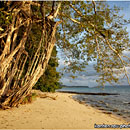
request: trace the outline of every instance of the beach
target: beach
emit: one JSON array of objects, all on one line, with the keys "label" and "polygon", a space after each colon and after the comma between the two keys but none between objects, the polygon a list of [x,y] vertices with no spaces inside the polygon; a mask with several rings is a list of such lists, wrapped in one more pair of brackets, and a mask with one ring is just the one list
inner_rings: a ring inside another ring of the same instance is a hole
[{"label": "beach", "polygon": [[81,104],[78,102],[72,99],[73,94],[63,93],[57,92],[55,93],[47,93],[48,97],[44,98],[36,98],[36,100],[29,104],[21,105],[17,108],[13,108],[6,110],[0,110],[0,129],[94,129],[94,124],[110,124],[108,125],[116,124],[120,124],[118,125],[124,124],[128,124],[128,122],[127,122],[122,119],[111,114],[106,114],[101,111],[94,108],[88,105]]}]

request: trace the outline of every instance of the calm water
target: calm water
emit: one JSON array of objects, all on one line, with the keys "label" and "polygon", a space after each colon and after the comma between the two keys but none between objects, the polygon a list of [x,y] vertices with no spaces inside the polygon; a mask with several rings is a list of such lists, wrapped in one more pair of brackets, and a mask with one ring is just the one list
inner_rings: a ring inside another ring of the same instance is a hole
[{"label": "calm water", "polygon": [[115,93],[119,95],[88,95],[79,94],[75,96],[73,96],[74,99],[97,108],[103,111],[104,112],[115,114],[121,117],[130,122],[130,86],[106,86],[103,90],[102,87],[98,88],[94,88],[80,87],[76,87],[72,86],[74,87],[65,87],[57,91],[75,92],[86,93],[108,93],[110,94]]}]

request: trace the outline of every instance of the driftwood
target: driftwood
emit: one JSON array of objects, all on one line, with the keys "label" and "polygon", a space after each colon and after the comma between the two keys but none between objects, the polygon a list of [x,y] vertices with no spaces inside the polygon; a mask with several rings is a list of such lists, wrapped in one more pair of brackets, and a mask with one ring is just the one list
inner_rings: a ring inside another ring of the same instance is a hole
[{"label": "driftwood", "polygon": [[53,96],[49,96],[46,94],[38,96],[41,98],[49,98],[55,100],[56,100],[58,96],[52,97]]},{"label": "driftwood", "polygon": [[49,98],[55,100],[57,99],[58,95],[54,96],[51,95],[50,97],[50,93],[44,92],[39,91],[41,90],[33,90],[30,92],[35,93],[36,93],[37,97],[44,98]]}]

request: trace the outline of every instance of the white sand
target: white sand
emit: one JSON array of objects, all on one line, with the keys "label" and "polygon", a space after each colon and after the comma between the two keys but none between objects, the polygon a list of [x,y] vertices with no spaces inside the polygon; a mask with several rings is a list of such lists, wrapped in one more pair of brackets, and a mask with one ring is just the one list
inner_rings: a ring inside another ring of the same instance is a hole
[{"label": "white sand", "polygon": [[73,95],[72,94],[58,93],[51,94],[51,93],[48,95],[53,97],[57,96],[57,100],[53,100],[49,98],[38,98],[31,104],[22,105],[21,104],[19,108],[13,108],[9,110],[0,110],[0,129],[27,129],[67,129],[76,129],[86,129],[90,128],[93,129],[95,123],[98,124],[120,124],[127,123],[123,120],[118,118],[113,115],[111,115],[105,114],[98,110],[89,106],[86,106],[77,102],[69,97]]}]

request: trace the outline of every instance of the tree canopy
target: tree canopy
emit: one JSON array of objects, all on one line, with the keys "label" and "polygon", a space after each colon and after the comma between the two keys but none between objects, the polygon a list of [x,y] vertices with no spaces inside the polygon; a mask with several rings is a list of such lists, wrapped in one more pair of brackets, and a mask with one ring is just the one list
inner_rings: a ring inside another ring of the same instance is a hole
[{"label": "tree canopy", "polygon": [[[120,9],[119,7],[114,6],[114,8],[110,8],[107,2],[99,1],[87,1],[77,2],[72,1],[67,3],[68,2],[63,3],[63,5],[61,13],[59,17],[63,20],[62,24],[58,27],[59,30],[57,35],[60,37],[58,41],[58,44],[61,49],[65,52],[65,61],[69,63],[67,67],[69,71],[75,72],[78,71],[76,70],[81,71],[88,65],[89,61],[93,61],[94,60],[98,62],[95,66],[96,71],[100,74],[100,78],[98,81],[100,85],[104,85],[106,81],[107,82],[111,82],[110,83],[119,81],[118,80],[118,79],[114,72],[114,69],[119,69],[117,70],[123,69],[121,73],[124,71],[125,76],[127,77],[129,83],[129,78],[127,74],[127,71],[125,67],[129,62],[129,57],[124,56],[123,53],[124,50],[128,50],[130,46],[129,41],[129,36],[124,25],[125,25],[129,24],[129,20],[124,19],[119,13]],[[64,10],[68,8],[68,11]]]},{"label": "tree canopy", "polygon": [[128,33],[123,25],[130,23],[117,13],[121,10],[118,7],[110,8],[106,2],[102,1],[61,1],[63,2],[55,1],[21,1],[17,2],[13,1],[1,1],[0,4],[0,62],[0,97],[1,107],[6,108],[16,106],[29,94],[32,88],[37,82],[42,75],[43,75],[45,71],[55,44],[61,49],[64,56],[65,61],[68,65],[66,69],[73,72],[81,71],[85,68],[89,61],[95,60],[98,62],[95,66],[96,71],[100,74],[100,78],[98,82],[103,85],[106,82],[117,82],[118,79],[114,70],[118,69],[123,70],[120,72],[126,76],[129,83],[129,78],[127,72],[126,67],[129,62],[129,57],[123,55],[123,51],[130,48]]}]

